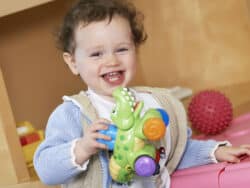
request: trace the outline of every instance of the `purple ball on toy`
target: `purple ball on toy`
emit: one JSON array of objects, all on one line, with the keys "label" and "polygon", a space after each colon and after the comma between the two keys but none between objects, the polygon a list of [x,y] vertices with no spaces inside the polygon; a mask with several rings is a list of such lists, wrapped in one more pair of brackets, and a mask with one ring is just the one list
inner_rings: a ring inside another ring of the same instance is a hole
[{"label": "purple ball on toy", "polygon": [[210,90],[206,90],[200,92],[193,97],[188,107],[188,117],[192,125],[192,127],[203,133],[207,135],[214,135],[220,133],[229,126],[232,120],[233,116],[232,104],[231,103],[227,97],[223,94],[217,91]]},{"label": "purple ball on toy", "polygon": [[147,177],[153,175],[156,169],[156,165],[155,160],[150,157],[146,156],[141,156],[143,157],[140,157],[136,160],[135,165],[135,171],[137,175]]}]

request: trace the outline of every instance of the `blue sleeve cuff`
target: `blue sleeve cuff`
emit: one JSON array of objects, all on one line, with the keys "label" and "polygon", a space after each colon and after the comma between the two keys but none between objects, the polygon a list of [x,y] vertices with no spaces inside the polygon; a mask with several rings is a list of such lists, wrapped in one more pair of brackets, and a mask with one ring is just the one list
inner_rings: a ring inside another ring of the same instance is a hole
[{"label": "blue sleeve cuff", "polygon": [[187,145],[185,151],[181,160],[178,166],[178,169],[188,168],[191,167],[203,165],[207,164],[216,163],[218,162],[215,157],[214,154],[215,150],[222,144],[226,144],[228,142],[218,142],[214,140],[205,140],[207,141],[198,140],[188,139]]}]

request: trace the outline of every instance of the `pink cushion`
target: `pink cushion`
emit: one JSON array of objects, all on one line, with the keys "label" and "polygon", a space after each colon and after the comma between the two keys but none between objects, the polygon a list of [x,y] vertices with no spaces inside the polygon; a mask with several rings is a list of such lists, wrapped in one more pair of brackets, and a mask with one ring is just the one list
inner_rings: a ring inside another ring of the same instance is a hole
[{"label": "pink cushion", "polygon": [[[250,187],[250,157],[244,156],[239,164],[233,164],[222,162],[224,163],[213,164],[196,167],[176,171],[176,172],[171,175],[171,188],[238,188],[246,188]],[[234,119],[229,127],[225,131],[218,135],[214,136],[207,136],[203,135],[195,136],[194,138],[203,140],[210,139],[214,139],[220,141],[226,140],[230,141],[234,145],[238,145],[243,144],[250,143],[250,112]]]}]

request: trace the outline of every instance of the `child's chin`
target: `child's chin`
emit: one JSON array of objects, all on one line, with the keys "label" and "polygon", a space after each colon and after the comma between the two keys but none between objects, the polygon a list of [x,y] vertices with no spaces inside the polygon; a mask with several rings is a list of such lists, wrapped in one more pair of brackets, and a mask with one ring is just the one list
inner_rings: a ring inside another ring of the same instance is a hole
[{"label": "child's chin", "polygon": [[111,96],[112,96],[112,94],[117,87],[124,87],[121,85],[118,85],[110,87],[106,90],[105,94],[106,92],[106,95]]}]

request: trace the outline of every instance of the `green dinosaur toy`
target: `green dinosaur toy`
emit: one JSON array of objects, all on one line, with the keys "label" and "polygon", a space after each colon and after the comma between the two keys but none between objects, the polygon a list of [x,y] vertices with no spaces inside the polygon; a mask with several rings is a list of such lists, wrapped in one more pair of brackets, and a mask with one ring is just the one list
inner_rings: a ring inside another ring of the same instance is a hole
[{"label": "green dinosaur toy", "polygon": [[142,100],[136,104],[135,99],[128,88],[117,87],[113,93],[116,105],[111,115],[112,122],[117,126],[117,130],[113,154],[111,158],[109,167],[112,178],[116,181],[121,183],[125,183],[130,181],[133,177],[135,173],[140,176],[150,176],[154,174],[157,170],[157,163],[155,159],[156,155],[156,148],[148,141],[155,141],[161,139],[165,135],[166,127],[168,123],[168,117],[165,111],[161,109],[150,109],[145,112],[143,116],[141,116],[141,112],[144,104]]}]

